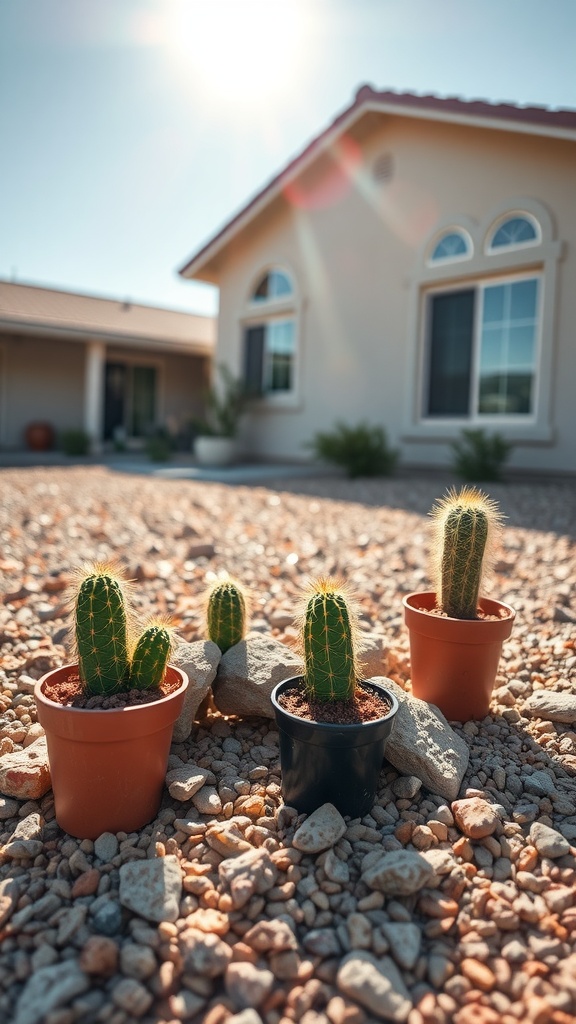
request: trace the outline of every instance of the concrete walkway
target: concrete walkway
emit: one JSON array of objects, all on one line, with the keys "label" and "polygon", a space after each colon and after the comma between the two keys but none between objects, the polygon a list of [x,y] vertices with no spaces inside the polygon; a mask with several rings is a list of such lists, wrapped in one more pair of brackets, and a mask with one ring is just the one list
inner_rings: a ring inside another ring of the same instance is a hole
[{"label": "concrete walkway", "polygon": [[235,484],[266,482],[271,479],[276,479],[338,475],[337,470],[315,464],[297,463],[283,463],[241,462],[225,467],[199,466],[190,454],[177,453],[165,462],[154,462],[139,453],[107,454],[101,456],[71,457],[59,452],[38,452],[21,451],[17,452],[0,452],[0,468],[55,467],[88,466],[102,466],[116,472],[151,476],[167,479],[184,479]]}]

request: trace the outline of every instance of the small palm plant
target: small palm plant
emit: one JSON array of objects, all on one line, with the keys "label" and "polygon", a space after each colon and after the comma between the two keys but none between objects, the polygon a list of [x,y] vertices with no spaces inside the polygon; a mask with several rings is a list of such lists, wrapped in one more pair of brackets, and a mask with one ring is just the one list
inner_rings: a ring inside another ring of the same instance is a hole
[{"label": "small palm plant", "polygon": [[341,581],[328,577],[313,581],[301,623],[301,643],[303,650],[305,666],[304,675],[304,686],[308,697],[320,702],[337,701],[348,701],[353,698],[360,670],[358,651],[356,616],[345,588]]},{"label": "small palm plant", "polygon": [[449,617],[461,619],[476,619],[481,586],[490,563],[495,541],[501,529],[502,519],[497,503],[476,487],[466,486],[459,491],[452,488],[443,499],[439,500],[431,511],[435,528],[435,542],[433,546],[433,576],[439,609]]},{"label": "small palm plant", "polygon": [[131,689],[153,689],[159,687],[164,678],[173,643],[173,631],[168,623],[160,620],[150,622],[138,636],[136,632],[129,599],[129,585],[120,570],[112,564],[96,563],[79,572],[74,592],[74,640],[78,657],[79,675],[83,690],[88,695],[104,694],[108,695]]}]

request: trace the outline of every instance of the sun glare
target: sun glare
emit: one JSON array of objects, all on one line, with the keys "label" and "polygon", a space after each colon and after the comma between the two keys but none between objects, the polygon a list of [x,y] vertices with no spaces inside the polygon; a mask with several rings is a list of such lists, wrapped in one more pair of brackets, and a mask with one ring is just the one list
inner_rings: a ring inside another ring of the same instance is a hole
[{"label": "sun glare", "polygon": [[304,25],[306,14],[303,0],[174,0],[162,10],[162,20],[159,26],[163,42],[179,69],[215,100],[225,100],[235,106],[257,105],[279,97],[288,91],[303,59],[305,38]]}]

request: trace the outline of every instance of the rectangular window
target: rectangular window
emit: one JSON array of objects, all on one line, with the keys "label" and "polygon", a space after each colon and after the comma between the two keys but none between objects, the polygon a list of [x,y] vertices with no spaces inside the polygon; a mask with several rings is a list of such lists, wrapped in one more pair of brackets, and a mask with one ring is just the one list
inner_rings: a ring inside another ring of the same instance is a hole
[{"label": "rectangular window", "polygon": [[269,394],[291,392],[294,386],[295,325],[292,319],[272,319],[264,323],[248,327],[245,332],[245,383],[248,393],[254,397]]},{"label": "rectangular window", "polygon": [[499,283],[479,282],[471,288],[430,295],[428,308],[429,328],[424,413],[427,418],[461,418],[481,420],[485,416],[524,416],[534,414],[537,342],[539,322],[538,311],[539,278],[525,277]]}]

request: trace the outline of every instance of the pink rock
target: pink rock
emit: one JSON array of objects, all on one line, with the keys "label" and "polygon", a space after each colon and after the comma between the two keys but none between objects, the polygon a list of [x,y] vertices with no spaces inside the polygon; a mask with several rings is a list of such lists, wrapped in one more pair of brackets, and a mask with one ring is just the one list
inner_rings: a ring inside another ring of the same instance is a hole
[{"label": "pink rock", "polygon": [[93,895],[97,889],[99,884],[101,872],[95,868],[91,868],[80,875],[75,881],[72,888],[72,899],[82,896]]},{"label": "pink rock", "polygon": [[473,839],[478,839],[491,835],[495,830],[500,820],[497,810],[487,801],[479,797],[471,797],[452,802],[451,808],[456,824],[464,835]]},{"label": "pink rock", "polygon": [[45,736],[43,736],[24,749],[11,752],[4,755],[0,764],[0,791],[3,795],[23,800],[36,800],[43,796],[51,787],[51,781]]},{"label": "pink rock", "polygon": [[82,949],[80,957],[80,968],[88,974],[101,975],[105,977],[110,977],[116,973],[118,965],[119,955],[118,945],[112,938],[94,935],[88,939]]}]

